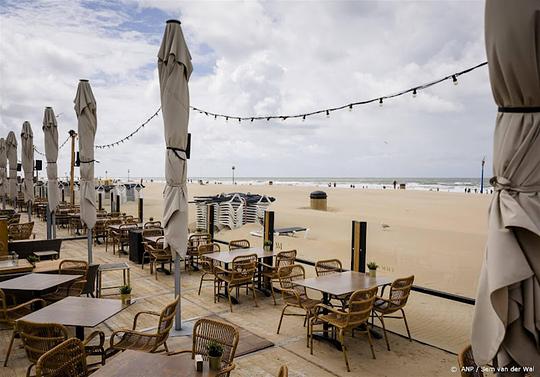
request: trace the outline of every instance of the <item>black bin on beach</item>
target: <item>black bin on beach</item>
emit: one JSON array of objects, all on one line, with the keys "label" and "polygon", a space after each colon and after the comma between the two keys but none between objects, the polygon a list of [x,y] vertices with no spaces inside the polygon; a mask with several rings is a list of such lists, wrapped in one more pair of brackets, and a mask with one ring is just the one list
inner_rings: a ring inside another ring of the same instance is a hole
[{"label": "black bin on beach", "polygon": [[315,191],[310,194],[310,208],[312,209],[326,211],[327,209],[327,195],[325,192],[321,191]]}]

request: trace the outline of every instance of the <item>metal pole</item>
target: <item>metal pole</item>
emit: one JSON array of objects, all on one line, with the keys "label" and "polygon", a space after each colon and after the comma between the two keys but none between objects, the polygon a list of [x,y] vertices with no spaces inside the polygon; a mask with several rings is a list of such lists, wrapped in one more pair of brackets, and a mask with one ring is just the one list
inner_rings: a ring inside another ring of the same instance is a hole
[{"label": "metal pole", "polygon": [[[186,322],[182,323],[181,318],[181,299],[179,301],[175,315],[174,329],[172,329],[169,336],[173,337],[178,336],[192,335],[193,325],[191,322]],[[175,298],[181,295],[181,285],[180,262],[180,256],[175,252]]]},{"label": "metal pole", "polygon": [[116,212],[120,213],[120,195],[116,195]]},{"label": "metal pole", "polygon": [[101,211],[103,209],[102,204],[102,194],[100,191],[98,194],[98,210]]},{"label": "metal pole", "polygon": [[139,198],[138,204],[138,216],[140,220],[140,221],[144,223],[143,214],[143,198]]},{"label": "metal pole", "polygon": [[51,213],[49,207],[49,206],[47,203],[46,210],[46,224],[47,233],[46,231],[47,236],[47,240],[50,240],[52,237],[51,218]]},{"label": "metal pole", "polygon": [[89,228],[87,231],[88,252],[88,264],[92,264],[93,263],[92,254],[92,248],[93,244],[92,235],[92,228]]},{"label": "metal pole", "polygon": [[484,175],[484,170],[485,160],[485,156],[482,160],[481,169],[481,174],[480,189],[480,193],[483,193]]},{"label": "metal pole", "polygon": [[54,211],[52,212],[51,213],[51,218],[52,234],[52,238],[55,239],[56,239],[56,220],[55,211]]},{"label": "metal pole", "polygon": [[27,203],[28,220],[30,223],[31,221],[32,207],[32,203],[33,202],[29,201]]},{"label": "metal pole", "polygon": [[110,200],[111,208],[111,212],[115,212],[114,207],[114,194],[112,190],[110,192]]}]

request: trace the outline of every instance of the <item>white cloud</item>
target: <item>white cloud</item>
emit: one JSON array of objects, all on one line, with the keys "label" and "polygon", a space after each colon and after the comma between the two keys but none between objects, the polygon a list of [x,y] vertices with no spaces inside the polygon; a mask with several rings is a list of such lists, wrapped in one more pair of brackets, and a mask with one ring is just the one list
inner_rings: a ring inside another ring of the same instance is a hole
[{"label": "white cloud", "polygon": [[[90,78],[98,104],[98,145],[114,141],[130,133],[159,107],[159,91],[155,63],[165,19],[180,17],[193,56],[195,71],[190,84],[191,104],[211,111],[243,115],[295,114],[392,93],[455,72],[485,60],[483,41],[483,2],[259,2],[228,2],[126,1],[121,3],[65,1],[5,3],[0,14],[0,134],[19,129],[27,118],[38,135],[44,106],[52,105],[59,114],[60,135],[77,126],[72,103],[79,77]],[[189,171],[192,176],[227,176],[234,163],[240,176],[383,176],[475,176],[480,156],[490,155],[494,113],[486,68],[459,78],[457,88],[447,82],[419,93],[415,100],[409,96],[386,101],[381,110],[375,103],[331,115],[330,119],[321,116],[300,120],[249,122],[223,121],[192,113],[190,130],[194,136]],[[98,150],[95,155],[102,161],[95,174],[126,175],[129,167],[133,176],[163,176],[163,153],[162,120],[160,116],[130,141],[113,150]],[[67,170],[67,151],[62,151],[60,173]],[[39,135],[35,144],[42,145]]]}]

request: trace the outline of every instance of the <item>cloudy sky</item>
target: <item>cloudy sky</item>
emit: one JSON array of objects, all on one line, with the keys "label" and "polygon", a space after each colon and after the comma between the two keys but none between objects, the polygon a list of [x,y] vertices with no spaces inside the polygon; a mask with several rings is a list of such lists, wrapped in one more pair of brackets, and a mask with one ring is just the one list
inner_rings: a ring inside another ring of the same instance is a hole
[{"label": "cloudy sky", "polygon": [[[303,113],[390,94],[467,68],[486,60],[483,39],[484,1],[323,1],[287,2],[253,1],[187,2],[172,0],[81,1],[77,0],[49,1],[0,0],[0,136],[14,130],[18,136],[25,119],[33,125],[36,146],[43,152],[42,119],[44,106],[52,106],[58,115],[60,142],[77,126],[73,103],[79,78],[89,78],[98,104],[98,130],[95,144],[106,144],[128,135],[160,106],[156,59],[166,19],[180,19],[193,58],[194,72],[190,81],[191,105],[210,111],[242,116]],[[474,177],[479,175],[480,161],[485,154],[490,164],[495,111],[486,66],[459,78],[459,86],[447,82],[419,93],[416,99],[409,95],[385,102],[382,108],[375,104],[300,121],[225,122],[192,112],[189,127],[192,134],[192,158],[189,162],[189,176],[229,176],[233,164],[239,176],[428,177]],[[96,151],[96,176],[127,176],[160,176],[164,176],[164,146],[162,117],[158,117],[127,143],[113,149]],[[60,151],[59,176],[68,171],[68,147]]]}]

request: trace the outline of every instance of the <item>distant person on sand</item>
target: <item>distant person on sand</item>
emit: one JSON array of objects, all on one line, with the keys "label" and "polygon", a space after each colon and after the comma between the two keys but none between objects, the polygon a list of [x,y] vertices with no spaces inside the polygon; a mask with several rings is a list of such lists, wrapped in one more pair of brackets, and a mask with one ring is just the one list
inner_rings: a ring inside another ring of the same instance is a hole
[{"label": "distant person on sand", "polygon": [[397,185],[397,181],[395,180],[393,181],[393,185],[394,191],[396,189]]}]

